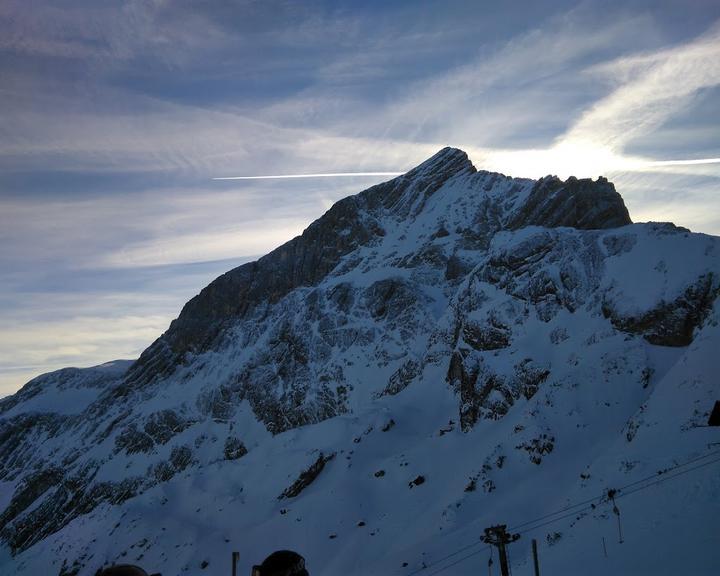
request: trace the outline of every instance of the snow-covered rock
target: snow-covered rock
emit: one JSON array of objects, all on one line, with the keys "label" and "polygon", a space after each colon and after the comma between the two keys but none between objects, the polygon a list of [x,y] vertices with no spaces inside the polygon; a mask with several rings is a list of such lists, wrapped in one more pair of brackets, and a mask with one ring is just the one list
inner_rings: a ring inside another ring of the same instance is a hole
[{"label": "snow-covered rock", "polygon": [[[607,180],[518,179],[476,170],[463,151],[447,148],[406,174],[337,203],[302,234],[259,260],[223,274],[189,302],[167,331],[133,363],[119,362],[89,369],[67,369],[36,378],[0,405],[0,573],[91,574],[104,563],[133,561],[165,574],[223,572],[233,549],[248,567],[276,548],[295,548],[305,555],[311,574],[393,574],[430,573],[474,553],[443,573],[476,574],[489,555],[479,539],[484,527],[500,523],[532,530],[511,546],[513,567],[528,572],[529,539],[539,538],[543,571],[561,574],[717,573],[720,553],[711,543],[720,531],[720,476],[710,454],[720,458],[720,429],[703,426],[718,395],[720,240],[668,224],[632,224],[621,197]],[[618,493],[625,544],[617,544],[617,521],[606,493],[658,473],[671,469],[657,486],[646,480]],[[558,515],[548,515],[591,498],[593,503]],[[701,468],[673,467],[696,458]]]}]

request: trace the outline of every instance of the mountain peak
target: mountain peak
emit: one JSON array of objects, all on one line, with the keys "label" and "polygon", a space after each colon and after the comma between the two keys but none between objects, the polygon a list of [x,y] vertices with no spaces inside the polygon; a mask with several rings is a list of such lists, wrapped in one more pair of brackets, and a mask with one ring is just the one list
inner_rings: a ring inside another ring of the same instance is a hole
[{"label": "mountain peak", "polygon": [[381,244],[388,231],[416,226],[444,226],[442,222],[462,211],[465,215],[454,227],[463,229],[467,245],[479,250],[488,246],[493,235],[500,230],[513,230],[529,226],[600,229],[620,226],[631,223],[624,201],[605,178],[596,181],[570,178],[565,182],[552,175],[539,180],[515,179],[501,174],[476,170],[465,151],[447,146],[407,173],[336,202],[324,215],[310,225],[303,233],[254,262],[243,265],[220,276],[186,304],[167,332],[144,352],[128,374],[128,389],[173,371],[184,359],[187,352],[202,352],[213,347],[228,325],[252,312],[258,305],[275,303],[297,288],[315,286],[336,268],[345,257],[361,247]]},{"label": "mountain peak", "polygon": [[[378,559],[360,568],[361,573],[394,574],[401,562],[443,557],[499,505],[509,526],[527,522],[528,516],[547,518],[557,503],[607,492],[607,486],[633,485],[650,471],[695,461],[715,395],[716,353],[720,339],[720,239],[660,224],[631,224],[621,197],[607,180],[547,177],[536,181],[473,169],[465,153],[448,147],[409,173],[337,202],[301,234],[258,260],[223,274],[190,300],[170,327],[134,364],[64,370],[38,378],[0,404],[0,573],[91,575],[101,564],[134,558],[155,572],[186,574],[235,549],[248,559],[270,541],[303,542],[303,551],[328,573],[358,572],[357,558]],[[677,489],[656,496],[672,508],[649,503],[642,513],[622,517],[632,534],[691,533],[684,546],[700,558],[702,550],[691,530],[710,521],[707,503],[716,501],[716,485],[709,471],[695,500],[677,500]],[[602,510],[570,520],[552,540],[578,562],[590,557],[609,520]],[[513,488],[518,477],[539,488],[548,498]],[[420,501],[425,508],[420,528],[412,530]],[[580,534],[594,534],[576,554]],[[441,528],[458,542],[438,539]],[[641,558],[652,558],[652,538]]]},{"label": "mountain peak", "polygon": [[404,177],[415,178],[421,175],[430,173],[436,176],[448,176],[463,172],[472,173],[476,172],[476,169],[470,160],[466,152],[457,148],[449,147],[445,147],[413,169],[406,173]]}]

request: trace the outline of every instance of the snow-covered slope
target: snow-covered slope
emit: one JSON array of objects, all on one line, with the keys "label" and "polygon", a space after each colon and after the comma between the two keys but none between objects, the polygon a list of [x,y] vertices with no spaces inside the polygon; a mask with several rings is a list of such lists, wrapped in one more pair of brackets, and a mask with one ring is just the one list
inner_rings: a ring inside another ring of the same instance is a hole
[{"label": "snow-covered slope", "polygon": [[[487,569],[488,549],[479,539],[485,527],[503,522],[523,536],[509,548],[515,573],[531,573],[530,539],[538,538],[542,571],[555,574],[714,574],[720,570],[720,553],[714,544],[720,531],[720,429],[705,426],[718,391],[720,240],[666,224],[631,224],[622,200],[608,181],[547,178],[535,181],[476,171],[462,151],[446,148],[412,172],[337,203],[300,236],[259,260],[222,275],[186,305],[178,319],[135,363],[120,362],[84,370],[64,370],[37,378],[0,404],[0,573],[87,574],[110,562],[134,562],[164,574],[224,574],[233,550],[241,551],[241,572],[276,548],[294,548],[304,554],[312,574],[474,574]],[[619,544],[618,523],[606,491],[615,488],[624,542]]]}]

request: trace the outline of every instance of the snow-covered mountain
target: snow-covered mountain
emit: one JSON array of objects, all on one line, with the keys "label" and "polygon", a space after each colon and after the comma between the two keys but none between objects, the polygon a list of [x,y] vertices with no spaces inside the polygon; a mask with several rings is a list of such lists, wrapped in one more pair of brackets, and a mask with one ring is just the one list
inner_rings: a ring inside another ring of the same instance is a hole
[{"label": "snow-covered mountain", "polygon": [[522,535],[509,549],[515,574],[531,574],[530,541],[536,537],[544,574],[720,574],[720,428],[705,426],[720,389],[717,384],[720,344],[720,240],[665,223],[632,224],[621,197],[607,180],[519,179],[476,170],[461,150],[446,148],[407,174],[340,201],[299,236],[264,257],[222,275],[186,304],[177,320],[135,362],[119,361],[88,369],[66,369],[38,377],[0,404],[0,574],[92,574],[102,565],[131,562],[164,574],[223,574],[229,570],[231,551],[240,551],[242,573],[274,549],[293,548],[305,555],[311,575],[356,574],[400,575],[473,574],[486,570],[490,550],[478,539],[486,526],[503,523]]}]

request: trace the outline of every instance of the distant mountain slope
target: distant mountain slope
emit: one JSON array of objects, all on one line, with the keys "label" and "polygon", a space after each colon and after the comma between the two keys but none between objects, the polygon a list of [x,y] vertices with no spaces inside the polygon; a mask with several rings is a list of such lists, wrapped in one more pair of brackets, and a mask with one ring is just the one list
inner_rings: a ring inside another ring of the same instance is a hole
[{"label": "distant mountain slope", "polygon": [[[476,171],[463,151],[446,148],[407,174],[339,202],[299,236],[259,260],[223,274],[189,302],[171,326],[136,362],[60,371],[34,379],[13,397],[0,400],[0,536],[6,547],[0,570],[12,573],[92,573],[105,562],[135,560],[163,573],[199,573],[205,560],[213,573],[223,571],[231,550],[239,550],[248,566],[276,547],[296,547],[306,555],[312,574],[411,574],[469,543],[473,552],[484,527],[495,523],[520,524],[598,495],[595,506],[526,534],[513,548],[514,568],[528,572],[529,537],[540,538],[544,563],[554,573],[623,574],[689,572],[708,575],[720,567],[720,554],[710,542],[720,527],[720,475],[711,455],[720,450],[720,429],[703,427],[718,393],[720,240],[668,224],[632,224],[620,195],[609,181],[547,178],[535,181]],[[680,467],[684,480],[636,484],[637,493],[618,500],[627,544],[618,545],[616,519],[603,493],[698,457],[699,470]],[[445,573],[476,573],[482,552]]]}]

